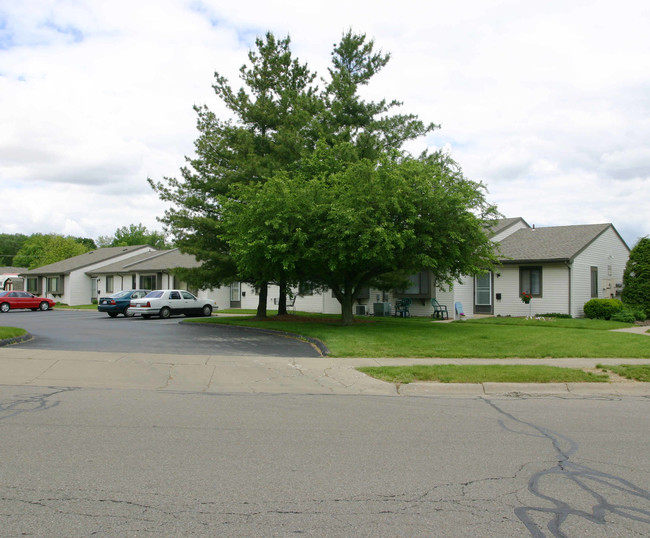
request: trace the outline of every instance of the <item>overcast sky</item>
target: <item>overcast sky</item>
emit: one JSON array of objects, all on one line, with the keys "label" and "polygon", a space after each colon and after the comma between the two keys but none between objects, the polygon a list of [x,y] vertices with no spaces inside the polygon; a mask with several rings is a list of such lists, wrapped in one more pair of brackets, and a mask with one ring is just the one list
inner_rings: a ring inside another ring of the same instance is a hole
[{"label": "overcast sky", "polygon": [[486,183],[490,199],[506,217],[522,216],[530,225],[543,226],[612,222],[631,248],[639,237],[650,235],[650,5],[647,1],[551,0],[540,2],[473,0],[440,1],[278,0],[231,1],[219,0],[0,0],[0,178],[1,192],[0,233],[57,233],[94,238],[113,234],[118,227],[140,223],[153,230],[163,228],[156,220],[166,209],[145,180],[177,177],[197,135],[193,105],[206,104],[218,113],[222,109],[211,88],[215,70],[228,77],[239,88],[238,71],[256,38],[270,30],[280,37],[290,33],[294,54],[325,76],[332,48],[347,28],[369,35],[393,59],[368,88],[373,97],[403,100],[403,110],[442,127],[412,149],[446,147],[469,178]]}]

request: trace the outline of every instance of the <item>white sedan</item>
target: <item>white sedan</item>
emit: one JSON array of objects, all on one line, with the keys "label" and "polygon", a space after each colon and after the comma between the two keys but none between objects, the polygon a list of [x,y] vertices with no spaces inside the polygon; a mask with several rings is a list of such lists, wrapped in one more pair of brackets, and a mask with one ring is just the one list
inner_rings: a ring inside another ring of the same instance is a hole
[{"label": "white sedan", "polygon": [[181,314],[199,316],[211,316],[213,310],[218,308],[215,301],[207,299],[199,299],[189,292],[184,290],[155,290],[148,293],[145,297],[131,301],[130,308],[134,314],[140,314],[143,318],[147,319],[153,316],[159,316],[166,319],[175,314]]}]

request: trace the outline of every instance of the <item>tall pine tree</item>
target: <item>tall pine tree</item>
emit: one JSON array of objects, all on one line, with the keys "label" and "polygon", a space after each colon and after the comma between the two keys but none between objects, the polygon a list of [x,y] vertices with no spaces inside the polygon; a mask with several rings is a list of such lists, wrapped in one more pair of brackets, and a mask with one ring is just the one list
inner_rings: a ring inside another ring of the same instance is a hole
[{"label": "tall pine tree", "polygon": [[316,96],[315,75],[292,55],[289,36],[279,40],[271,32],[256,40],[256,49],[249,52],[248,63],[240,68],[240,77],[244,86],[235,91],[224,76],[216,72],[213,90],[233,117],[228,119],[221,118],[206,106],[194,107],[198,115],[197,127],[200,134],[195,142],[195,155],[187,159],[187,166],[181,169],[181,179],[167,178],[160,182],[148,181],[163,200],[173,204],[161,219],[181,250],[195,255],[203,263],[201,268],[183,271],[180,276],[198,287],[213,287],[237,281],[248,281],[260,290],[257,314],[260,318],[266,316],[268,282],[287,283],[280,267],[257,266],[242,272],[233,261],[228,246],[221,237],[221,208],[219,197],[225,195],[232,184],[262,183],[277,173],[291,170],[299,160],[315,144],[314,120],[318,113],[320,103]]}]

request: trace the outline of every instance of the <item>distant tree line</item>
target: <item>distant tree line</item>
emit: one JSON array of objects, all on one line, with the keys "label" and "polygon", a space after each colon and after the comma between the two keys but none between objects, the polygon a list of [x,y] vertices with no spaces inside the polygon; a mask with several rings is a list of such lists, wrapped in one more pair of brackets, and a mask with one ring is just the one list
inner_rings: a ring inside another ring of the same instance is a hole
[{"label": "distant tree line", "polygon": [[158,249],[170,248],[163,233],[149,230],[141,224],[133,224],[116,229],[114,236],[100,236],[96,241],[90,238],[67,236],[53,233],[47,234],[38,233],[29,235],[0,233],[0,266],[13,267],[24,267],[32,269],[46,265],[85,253],[98,248],[105,247],[140,245],[146,244]]}]

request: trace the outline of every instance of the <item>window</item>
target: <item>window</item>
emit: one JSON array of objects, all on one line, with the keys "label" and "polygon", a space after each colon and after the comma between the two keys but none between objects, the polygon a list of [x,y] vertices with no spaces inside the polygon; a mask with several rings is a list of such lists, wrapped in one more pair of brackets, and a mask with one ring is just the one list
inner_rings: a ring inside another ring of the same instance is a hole
[{"label": "window", "polygon": [[520,267],[520,294],[525,292],[530,294],[534,297],[542,297],[542,267],[536,266],[538,267]]},{"label": "window", "polygon": [[184,299],[189,300],[194,300],[195,298],[195,296],[190,293],[186,291],[183,291],[181,292]]},{"label": "window", "polygon": [[106,276],[106,292],[111,293],[114,291],[113,288],[113,276]]},{"label": "window", "polygon": [[300,282],[299,286],[298,295],[301,296],[312,296],[314,293],[314,286],[311,282],[307,281],[305,282]]},{"label": "window", "polygon": [[153,290],[155,287],[155,275],[141,275],[140,278],[140,288],[149,290]]},{"label": "window", "polygon": [[431,296],[429,283],[430,279],[428,271],[422,271],[408,277],[410,284],[405,290],[398,290],[396,295],[410,298],[430,298]]},{"label": "window", "polygon": [[26,290],[29,292],[35,293],[39,293],[38,282],[38,278],[34,277],[28,277],[26,280]]},{"label": "window", "polygon": [[592,266],[590,272],[591,270],[591,297],[594,298],[598,298],[598,290],[599,292],[598,283],[598,267],[596,267]]},{"label": "window", "polygon": [[53,294],[60,294],[63,292],[63,288],[60,277],[56,276],[57,277],[47,277],[47,292]]},{"label": "window", "polygon": [[180,300],[181,298],[180,292],[176,291],[172,291],[171,293],[170,291],[170,297],[169,295],[170,300]]},{"label": "window", "polygon": [[136,289],[137,288],[136,275],[132,275],[132,283],[131,287],[132,289]]}]

